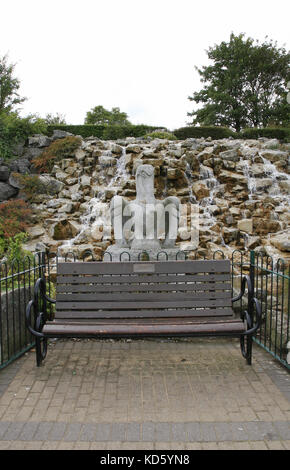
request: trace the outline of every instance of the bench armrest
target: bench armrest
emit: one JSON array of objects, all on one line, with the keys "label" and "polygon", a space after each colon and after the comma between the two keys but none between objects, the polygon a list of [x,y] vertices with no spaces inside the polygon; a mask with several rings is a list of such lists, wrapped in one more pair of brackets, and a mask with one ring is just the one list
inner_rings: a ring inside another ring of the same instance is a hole
[{"label": "bench armrest", "polygon": [[246,285],[247,283],[248,291],[248,297],[251,298],[253,297],[254,292],[250,276],[249,275],[245,275],[242,279],[241,288],[241,290],[238,296],[232,298],[232,302],[235,302],[241,299],[243,296],[245,292]]},{"label": "bench armrest", "polygon": [[[47,319],[47,315],[46,302],[55,303],[55,300],[46,295],[46,286],[44,278],[39,278],[36,282],[34,288],[33,299],[28,302],[26,310],[26,325],[31,334],[39,338],[45,337],[41,331]],[[31,320],[32,310],[35,314],[34,327],[31,326]],[[42,311],[39,310],[40,300],[42,303]]]},{"label": "bench armrest", "polygon": [[[254,295],[254,289],[249,275],[245,275],[242,279],[241,290],[240,294],[232,299],[232,302],[236,302],[242,298],[245,292],[246,284],[248,289],[248,311],[244,311],[242,315],[242,319],[246,319],[248,328],[243,334],[246,335],[252,335],[258,330],[261,325],[262,321],[262,314],[261,305],[258,299]],[[256,313],[256,321],[255,325],[253,324],[254,310]]]}]

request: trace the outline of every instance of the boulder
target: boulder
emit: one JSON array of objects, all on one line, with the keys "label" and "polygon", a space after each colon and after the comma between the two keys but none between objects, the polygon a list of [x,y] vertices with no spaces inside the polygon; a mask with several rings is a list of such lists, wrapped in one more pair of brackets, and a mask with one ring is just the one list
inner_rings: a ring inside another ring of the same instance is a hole
[{"label": "boulder", "polygon": [[231,185],[235,185],[237,184],[247,186],[248,182],[248,180],[246,176],[233,172],[226,170],[222,170],[218,176],[219,181],[222,183],[230,184]]},{"label": "boulder", "polygon": [[44,135],[40,134],[36,134],[28,138],[28,145],[32,147],[36,147],[41,148],[49,146],[52,141],[52,139]]},{"label": "boulder", "polygon": [[18,190],[18,189],[14,187],[9,184],[2,182],[0,182],[0,202],[2,202],[9,199],[17,194]]},{"label": "boulder", "polygon": [[240,158],[238,151],[235,149],[231,150],[229,150],[222,152],[219,153],[219,157],[223,160],[228,160],[234,162],[238,162]]},{"label": "boulder", "polygon": [[70,221],[66,219],[62,219],[53,225],[50,230],[51,232],[52,238],[55,240],[65,240],[70,239],[77,235],[77,230],[76,228]]},{"label": "boulder", "polygon": [[288,158],[288,152],[283,151],[279,150],[265,150],[261,152],[260,151],[260,155],[271,162],[272,163],[281,160],[287,160]]},{"label": "boulder", "polygon": [[51,138],[53,141],[59,139],[65,138],[66,137],[74,135],[68,132],[56,129],[56,130],[53,131],[52,138]]},{"label": "boulder", "polygon": [[290,232],[289,230],[285,232],[278,233],[274,236],[270,238],[270,241],[272,245],[278,249],[283,252],[290,252]]},{"label": "boulder", "polygon": [[36,226],[29,227],[26,231],[29,235],[29,239],[34,240],[32,239],[36,239],[44,235],[45,234],[45,230],[44,230],[43,226],[39,225],[34,225]]},{"label": "boulder", "polygon": [[9,167],[2,165],[4,166],[0,166],[0,181],[5,182],[9,179],[10,171]]},{"label": "boulder", "polygon": [[64,185],[64,183],[60,181],[59,181],[47,174],[44,174],[39,176],[39,180],[45,185],[49,194],[57,194],[63,189]]},{"label": "boulder", "polygon": [[237,225],[239,230],[245,232],[249,234],[252,234],[253,232],[253,220],[251,219],[243,219],[239,221]]},{"label": "boulder", "polygon": [[116,165],[117,161],[115,157],[103,155],[99,157],[99,164],[104,167],[109,167],[115,165]]},{"label": "boulder", "polygon": [[200,200],[204,198],[209,196],[210,192],[206,184],[199,181],[192,184],[192,190],[197,199]]}]

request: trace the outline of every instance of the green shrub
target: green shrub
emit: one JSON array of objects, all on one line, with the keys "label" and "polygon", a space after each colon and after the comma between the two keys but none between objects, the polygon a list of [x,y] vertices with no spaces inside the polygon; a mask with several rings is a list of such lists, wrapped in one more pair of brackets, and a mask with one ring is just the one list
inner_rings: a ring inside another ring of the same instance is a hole
[{"label": "green shrub", "polygon": [[22,263],[24,256],[31,256],[31,253],[26,250],[24,250],[22,245],[28,240],[28,234],[23,232],[15,235],[15,236],[7,238],[0,238],[0,260],[5,256],[6,261],[10,264],[15,260]]},{"label": "green shrub", "polygon": [[214,139],[221,139],[231,137],[237,137],[238,135],[234,132],[226,127],[204,126],[199,127],[193,126],[188,126],[177,129],[173,131],[174,135],[176,136],[178,140],[184,140],[188,138],[206,138],[210,137]]},{"label": "green shrub", "polygon": [[54,130],[61,130],[75,135],[79,135],[85,138],[93,136],[99,138],[103,140],[107,140],[122,139],[128,137],[143,137],[146,133],[154,131],[157,129],[164,129],[164,127],[149,126],[141,124],[139,125],[128,125],[124,126],[114,125],[51,125],[47,127],[47,131],[48,135],[52,135]]},{"label": "green shrub", "polygon": [[47,132],[47,127],[44,120],[35,115],[30,115],[24,118],[20,118],[17,113],[5,114],[7,113],[0,113],[0,158],[8,159],[14,156],[13,155],[15,146],[21,142],[25,143],[27,141],[28,137],[34,134],[42,134]]},{"label": "green shrub", "polygon": [[241,137],[245,139],[257,139],[261,137],[263,137],[273,139],[277,139],[283,142],[289,142],[290,140],[290,128],[272,128],[268,127],[270,128],[252,128],[244,129],[241,133]]},{"label": "green shrub", "polygon": [[32,215],[32,212],[27,203],[21,199],[16,200],[11,200],[4,202],[0,203],[0,238],[10,238],[15,236],[20,232],[25,232],[28,226],[28,224]]},{"label": "green shrub", "polygon": [[156,138],[159,139],[173,140],[177,140],[177,137],[172,133],[168,132],[164,132],[160,131],[161,132],[155,131],[157,132],[152,132],[145,135],[145,137],[150,137],[154,139]]},{"label": "green shrub", "polygon": [[62,159],[67,158],[74,156],[74,152],[79,147],[81,143],[80,137],[70,136],[65,138],[57,140],[53,142],[37,157],[32,160],[33,165],[37,169],[39,173],[48,172],[52,170],[54,164]]}]

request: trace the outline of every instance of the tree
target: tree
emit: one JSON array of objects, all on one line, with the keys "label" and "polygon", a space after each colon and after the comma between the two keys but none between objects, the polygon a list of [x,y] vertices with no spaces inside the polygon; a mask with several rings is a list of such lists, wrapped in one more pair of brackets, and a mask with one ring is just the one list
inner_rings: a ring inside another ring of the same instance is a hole
[{"label": "tree", "polygon": [[8,113],[14,110],[17,105],[20,104],[26,100],[26,98],[20,97],[18,91],[20,87],[20,81],[13,76],[15,64],[8,64],[8,56],[4,55],[3,57],[0,57],[0,113]]},{"label": "tree", "polygon": [[100,106],[96,106],[86,113],[85,124],[89,124],[98,125],[96,124],[105,125],[129,125],[130,123],[128,119],[128,115],[124,112],[120,112],[120,108],[116,107],[112,108],[111,111],[107,110],[103,106],[99,105]]},{"label": "tree", "polygon": [[47,113],[45,119],[44,119],[47,125],[66,125],[65,115],[61,114],[62,113],[57,113],[54,115],[50,113]]},{"label": "tree", "polygon": [[208,57],[214,64],[205,66],[200,69],[196,67],[204,87],[200,92],[194,92],[192,97],[187,97],[191,101],[203,104],[203,107],[187,114],[193,117],[192,124],[228,126],[234,128],[237,132],[246,127],[265,127],[271,122],[279,125],[289,122],[289,106],[286,101],[287,93],[287,83],[289,79],[289,64],[290,54],[283,48],[278,48],[276,43],[266,40],[261,44],[251,38],[245,38],[243,34],[236,36],[232,33],[228,43],[224,42],[211,48],[207,51]]}]

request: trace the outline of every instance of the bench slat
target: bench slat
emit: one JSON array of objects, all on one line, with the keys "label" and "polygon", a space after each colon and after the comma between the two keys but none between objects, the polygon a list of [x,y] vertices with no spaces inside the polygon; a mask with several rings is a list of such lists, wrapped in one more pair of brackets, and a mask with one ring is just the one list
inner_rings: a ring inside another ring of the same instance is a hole
[{"label": "bench slat", "polygon": [[232,287],[230,283],[220,282],[212,282],[210,283],[193,283],[163,284],[129,285],[120,284],[122,285],[100,285],[96,284],[92,285],[82,284],[77,285],[71,284],[57,284],[56,289],[56,293],[63,293],[106,292],[139,292],[174,291],[194,291],[223,290],[231,290]]},{"label": "bench slat", "polygon": [[115,300],[120,302],[127,301],[133,302],[140,301],[148,302],[153,301],[173,301],[186,299],[187,300],[198,301],[212,299],[210,300],[225,298],[231,298],[231,291],[208,291],[206,292],[183,292],[159,293],[161,292],[130,293],[124,292],[111,294],[105,293],[58,293],[56,297],[57,302],[80,302],[84,301],[88,302],[99,301],[111,301]]},{"label": "bench slat", "polygon": [[173,274],[167,275],[163,274],[159,275],[122,275],[97,275],[93,276],[89,275],[74,275],[76,276],[69,275],[65,276],[57,275],[57,284],[87,284],[96,283],[100,284],[131,283],[166,283],[205,282],[230,281],[231,279],[230,273],[219,274],[221,273],[213,274],[205,273],[202,275],[188,275],[180,273],[181,274]]},{"label": "bench slat", "polygon": [[171,318],[179,316],[180,317],[208,317],[231,316],[235,315],[231,307],[223,307],[219,308],[190,309],[150,310],[146,310],[142,309],[138,310],[128,310],[124,311],[116,310],[88,310],[84,311],[76,310],[56,310],[55,319],[80,319],[84,320],[89,319],[99,319],[104,318],[108,319],[112,318],[116,319],[137,318]]},{"label": "bench slat", "polygon": [[245,329],[244,322],[238,322],[215,323],[185,324],[159,324],[129,325],[131,324],[124,325],[120,323],[116,324],[96,325],[73,325],[75,324],[66,325],[46,324],[44,327],[44,331],[46,335],[69,334],[83,336],[91,335],[102,336],[114,335],[118,336],[127,335],[131,336],[138,335],[147,335],[151,336],[160,335],[169,335],[202,334],[241,334]]},{"label": "bench slat", "polygon": [[176,261],[155,261],[133,262],[76,262],[58,263],[58,274],[65,274],[125,274],[142,273],[142,267],[144,267],[144,273],[178,273],[226,272],[230,272],[230,260],[215,260],[187,261],[180,260]]},{"label": "bench slat", "polygon": [[86,324],[90,324],[94,325],[99,324],[128,324],[160,324],[169,323],[173,324],[178,323],[205,323],[209,322],[212,323],[233,322],[240,321],[240,319],[234,316],[230,317],[225,315],[223,316],[205,316],[189,317],[185,316],[157,317],[146,317],[138,318],[140,317],[120,318],[85,318],[60,318],[47,323],[60,324],[70,324],[70,323],[78,325]]},{"label": "bench slat", "polygon": [[[132,306],[132,302],[121,301],[117,302],[112,301],[102,302],[93,302],[95,301],[89,302],[83,301],[81,302],[56,302],[56,309],[58,310],[62,309],[83,310],[90,309],[88,310],[97,309],[121,309],[144,308],[144,301],[136,301]],[[162,308],[187,307],[210,307],[227,306],[231,306],[231,298],[226,299],[204,300],[184,300],[165,302],[167,301],[154,301],[146,302],[146,308],[157,308],[164,309]]]}]

